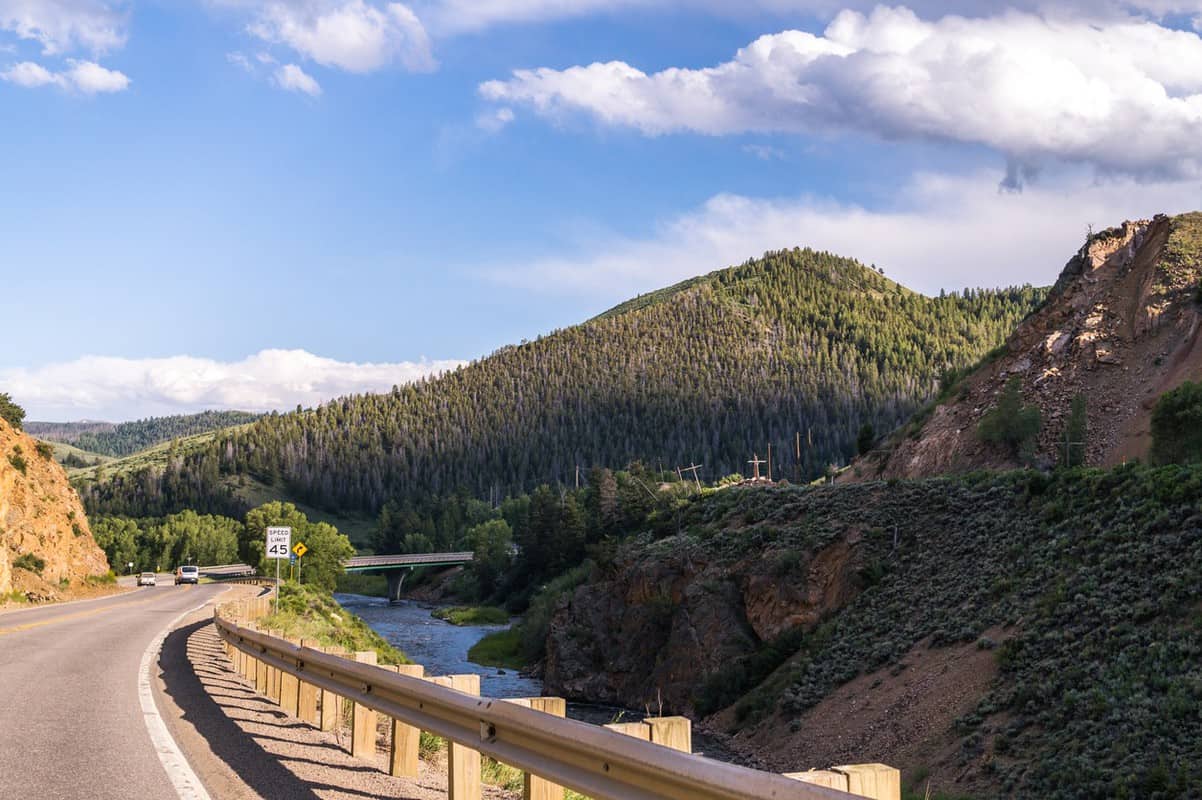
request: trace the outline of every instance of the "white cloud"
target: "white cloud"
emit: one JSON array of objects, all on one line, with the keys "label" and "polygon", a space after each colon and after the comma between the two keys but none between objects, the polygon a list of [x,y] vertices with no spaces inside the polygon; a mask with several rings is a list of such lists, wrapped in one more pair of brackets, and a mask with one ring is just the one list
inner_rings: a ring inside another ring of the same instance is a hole
[{"label": "white cloud", "polygon": [[229,52],[226,56],[228,62],[249,73],[253,73],[254,69],[253,65],[246,55],[240,52]]},{"label": "white cloud", "polygon": [[98,54],[122,47],[127,39],[125,2],[105,2],[101,0],[0,0],[0,30],[9,31],[20,38],[40,42],[44,55],[54,55],[82,48]]},{"label": "white cloud", "polygon": [[50,84],[62,85],[62,77],[51,72],[40,65],[32,62],[22,62],[14,65],[4,71],[0,72],[0,79],[27,88],[34,88]]},{"label": "white cloud", "polygon": [[304,93],[312,97],[319,97],[322,93],[322,89],[318,82],[295,64],[289,64],[278,67],[275,71],[272,79],[276,85],[284,90]]},{"label": "white cloud", "polygon": [[653,234],[640,238],[606,235],[572,243],[566,255],[492,267],[484,274],[495,281],[533,290],[596,297],[611,303],[709,271],[738,263],[769,250],[806,246],[877,264],[891,277],[916,290],[936,294],[940,288],[1051,283],[1084,239],[1088,224],[1100,229],[1127,219],[1192,210],[1202,202],[1202,187],[1195,183],[1149,184],[1127,179],[1095,184],[1080,175],[1064,176],[1055,184],[1043,179],[1020,194],[998,192],[994,175],[979,173],[963,176],[920,174],[894,195],[890,207],[875,210],[816,197],[768,199],[725,194],[713,197],[700,208],[661,223]]},{"label": "white cloud", "polygon": [[263,2],[248,30],[254,35],[269,43],[285,45],[305,57],[325,66],[336,67],[352,73],[370,73],[397,62],[410,71],[430,71],[436,67],[428,34],[418,17],[404,4],[396,2],[376,4],[358,0],[308,0],[308,2]]},{"label": "white cloud", "polygon": [[745,152],[752,155],[761,160],[768,161],[782,159],[785,157],[784,152],[778,148],[762,144],[746,144],[741,149]]},{"label": "white cloud", "polygon": [[733,60],[705,69],[670,68],[650,75],[620,60],[562,69],[517,69],[510,80],[482,83],[480,93],[492,101],[529,106],[546,117],[585,112],[606,125],[633,128],[649,136],[687,131],[714,136],[746,132],[789,133],[864,132],[888,139],[954,140],[992,147],[1023,166],[1049,159],[1091,164],[1100,170],[1154,177],[1202,175],[1202,37],[1146,21],[1126,19],[1100,23],[1011,12],[980,20],[949,16],[929,23],[905,8],[880,7],[867,16],[850,10],[839,14],[821,36],[794,30],[763,36],[738,52]]},{"label": "white cloud", "polygon": [[131,82],[129,78],[121,72],[108,69],[93,62],[86,61],[68,60],[69,68],[63,72],[51,72],[41,65],[31,62],[21,62],[0,73],[0,79],[27,88],[35,88],[50,85],[87,94],[120,92],[128,88]]},{"label": "white cloud", "polygon": [[482,112],[476,116],[476,123],[477,127],[489,133],[496,133],[508,126],[516,118],[513,112],[510,108],[503,107]]},{"label": "white cloud", "polygon": [[[546,22],[597,15],[628,15],[638,12],[699,12],[721,17],[758,19],[767,17],[792,18],[808,15],[827,20],[842,10],[870,11],[880,4],[880,0],[697,0],[423,0],[418,0],[414,6],[431,29],[441,34],[477,32],[497,25]],[[1173,13],[1196,13],[1202,10],[1200,0],[975,0],[969,4],[962,0],[910,0],[905,5],[924,17],[952,14],[980,17],[1011,10],[1029,11],[1057,15],[1072,14],[1100,19],[1142,13],[1158,16]]]},{"label": "white cloud", "polygon": [[265,350],[234,363],[187,356],[140,359],[90,356],[31,369],[19,368],[0,369],[0,385],[26,406],[32,418],[71,419],[87,417],[119,420],[158,414],[186,413],[211,408],[232,408],[255,411],[284,410],[300,405],[310,406],[351,393],[388,391],[394,386],[457,368],[466,362],[448,360],[392,363],[352,363],[323,358],[301,350]]},{"label": "white cloud", "polygon": [[65,78],[78,90],[88,94],[121,92],[128,88],[131,82],[129,78],[121,72],[105,68],[93,62],[71,60],[69,69],[64,73]]}]

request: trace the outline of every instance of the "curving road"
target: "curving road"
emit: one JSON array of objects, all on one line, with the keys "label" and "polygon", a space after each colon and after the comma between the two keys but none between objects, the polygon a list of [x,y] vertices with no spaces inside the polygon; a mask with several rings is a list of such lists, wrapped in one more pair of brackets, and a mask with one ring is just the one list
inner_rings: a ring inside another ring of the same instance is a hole
[{"label": "curving road", "polygon": [[225,586],[172,586],[169,576],[160,576],[160,586],[140,588],[119,596],[0,614],[0,798],[93,799],[170,798],[179,796],[152,739],[139,694],[140,665],[147,648],[176,618],[213,598]]}]

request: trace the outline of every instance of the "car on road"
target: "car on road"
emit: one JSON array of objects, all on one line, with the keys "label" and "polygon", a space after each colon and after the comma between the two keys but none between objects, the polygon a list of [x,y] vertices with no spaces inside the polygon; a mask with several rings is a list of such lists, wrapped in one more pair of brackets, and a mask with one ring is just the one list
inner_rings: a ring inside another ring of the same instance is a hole
[{"label": "car on road", "polygon": [[175,584],[178,585],[187,583],[194,584],[198,584],[199,580],[199,568],[196,566],[179,566],[175,573]]},{"label": "car on road", "polygon": [[155,586],[157,585],[156,581],[157,577],[155,573],[151,572],[142,572],[137,577],[136,585],[140,587],[143,586]]}]

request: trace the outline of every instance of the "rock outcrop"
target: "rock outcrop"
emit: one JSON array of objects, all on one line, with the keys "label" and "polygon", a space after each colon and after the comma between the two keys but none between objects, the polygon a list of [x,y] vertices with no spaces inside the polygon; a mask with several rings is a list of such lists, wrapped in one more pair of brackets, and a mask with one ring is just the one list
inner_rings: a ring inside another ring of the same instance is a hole
[{"label": "rock outcrop", "polygon": [[860,534],[853,532],[812,554],[770,549],[733,563],[717,559],[683,539],[662,541],[649,557],[621,561],[562,600],[551,623],[544,669],[544,685],[549,694],[670,713],[691,713],[696,691],[705,677],[782,634],[800,627],[809,630],[860,593]]},{"label": "rock outcrop", "polygon": [[1202,379],[1202,348],[1198,344],[1202,308],[1198,301],[1202,284],[1202,213],[1130,222],[1093,236],[1067,264],[1046,303],[1015,330],[998,356],[979,367],[922,423],[896,438],[891,447],[859,461],[848,478],[914,478],[986,468],[1007,468],[1019,465],[1013,452],[982,442],[976,431],[983,415],[993,407],[1008,379],[1019,378],[1025,403],[1038,406],[1043,422],[1034,456],[1037,465],[1055,464],[1062,457],[1073,398],[1084,397],[1088,420],[1086,441],[1068,445],[1090,465],[1111,465],[1148,455],[1150,412],[1158,396],[1188,380]]},{"label": "rock outcrop", "polygon": [[[82,505],[61,466],[40,452],[37,441],[0,420],[0,595],[30,586],[39,599],[54,599],[48,594],[64,580],[73,583],[94,575],[104,574],[109,568],[105,555],[93,539]],[[24,565],[42,564],[37,569],[21,567],[24,555]]]}]

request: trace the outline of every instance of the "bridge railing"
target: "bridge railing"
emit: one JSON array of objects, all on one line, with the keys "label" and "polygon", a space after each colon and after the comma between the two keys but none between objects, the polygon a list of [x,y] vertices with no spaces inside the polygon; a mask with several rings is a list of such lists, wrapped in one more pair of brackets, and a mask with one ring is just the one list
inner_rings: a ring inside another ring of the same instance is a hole
[{"label": "bridge railing", "polygon": [[[261,598],[220,606],[215,613],[215,624],[238,671],[286,710],[326,729],[326,703],[341,697],[355,705],[353,719],[371,731],[352,734],[352,750],[369,747],[375,753],[375,712],[392,717],[394,737],[393,765],[405,759],[395,751],[398,726],[411,733],[403,735],[416,753],[417,731],[428,732],[451,741],[449,793],[451,800],[480,798],[480,753],[527,773],[527,797],[532,797],[530,775],[541,785],[540,797],[563,797],[563,786],[600,800],[830,800],[867,796],[884,800],[896,800],[900,789],[897,771],[880,765],[841,768],[844,772],[815,771],[784,776],[719,762],[609,729],[544,713],[535,701],[514,702],[477,696],[451,687],[465,683],[447,678],[422,679],[420,666],[407,674],[294,643],[257,629],[254,621],[268,613],[268,600]],[[314,698],[322,695],[322,713],[317,715]],[[857,795],[826,787],[859,788]]]}]

